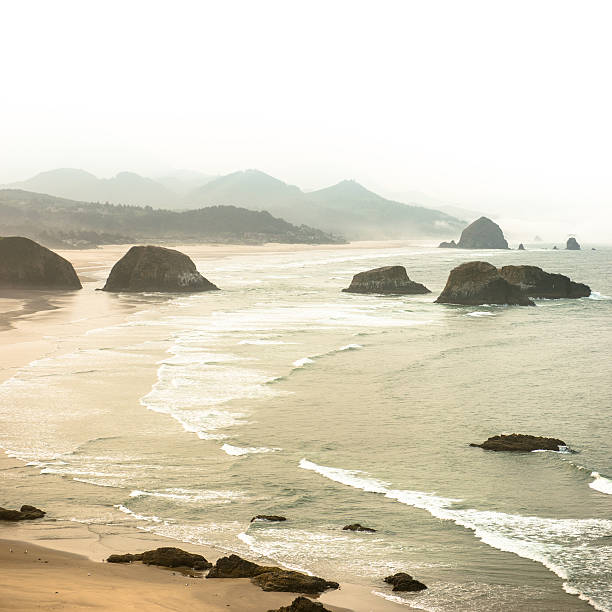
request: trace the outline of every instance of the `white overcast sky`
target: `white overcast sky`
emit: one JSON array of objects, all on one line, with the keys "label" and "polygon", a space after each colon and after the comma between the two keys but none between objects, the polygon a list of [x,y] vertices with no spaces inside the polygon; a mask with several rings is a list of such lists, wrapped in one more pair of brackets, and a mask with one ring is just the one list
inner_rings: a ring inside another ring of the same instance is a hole
[{"label": "white overcast sky", "polygon": [[39,171],[59,167],[80,167],[106,177],[124,169],[152,175],[174,168],[188,168],[214,174],[255,167],[306,189],[325,186],[350,177],[390,197],[416,190],[467,208],[533,218],[550,214],[568,220],[567,232],[579,230],[585,218],[610,221],[612,202],[612,1],[487,0],[253,1],[45,1],[2,2],[0,48],[0,182],[21,180]]}]

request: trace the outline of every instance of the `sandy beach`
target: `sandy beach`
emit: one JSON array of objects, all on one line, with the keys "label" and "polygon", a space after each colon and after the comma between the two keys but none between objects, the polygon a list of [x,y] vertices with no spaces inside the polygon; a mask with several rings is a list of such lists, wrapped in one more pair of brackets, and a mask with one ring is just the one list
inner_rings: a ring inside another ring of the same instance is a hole
[{"label": "sandy beach", "polygon": [[[4,522],[0,525],[0,563],[4,573],[0,588],[0,609],[17,611],[44,610],[177,610],[196,609],[204,612],[230,609],[248,612],[265,611],[289,604],[298,594],[263,592],[246,579],[208,580],[137,563],[127,566],[102,563],[110,554],[142,551],[162,546],[177,546],[203,555],[212,562],[226,552],[205,547],[182,543],[123,526],[89,525],[63,520],[48,515],[45,519],[15,524]],[[42,291],[3,291],[0,296],[0,382],[10,378],[20,368],[35,360],[65,353],[79,348],[79,338],[94,328],[120,323],[137,308],[137,304],[118,306],[114,296],[97,291],[106,273],[130,246],[118,245],[91,250],[61,252],[74,266],[83,284],[83,290],[61,293]],[[331,610],[377,611],[386,612],[406,608],[372,595],[369,588],[342,583],[340,590],[325,593],[318,599]],[[302,245],[188,245],[177,247],[196,259],[220,258],[243,254],[346,249],[349,245],[320,246]],[[16,467],[23,467],[23,461],[3,455],[0,459],[0,471],[7,475]],[[44,508],[44,499],[32,500],[23,499],[23,503],[35,503]]]}]

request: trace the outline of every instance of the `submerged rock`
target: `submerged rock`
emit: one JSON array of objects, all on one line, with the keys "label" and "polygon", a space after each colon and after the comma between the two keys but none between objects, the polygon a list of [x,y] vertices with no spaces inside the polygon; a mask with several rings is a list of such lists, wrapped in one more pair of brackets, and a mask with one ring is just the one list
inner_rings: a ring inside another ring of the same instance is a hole
[{"label": "submerged rock", "polygon": [[451,271],[444,289],[437,299],[436,303],[467,305],[496,304],[521,305],[535,305],[532,301],[524,295],[521,289],[516,285],[512,284],[502,277],[499,270],[491,264],[486,262],[475,261],[462,264]]},{"label": "submerged rock", "polygon": [[185,567],[197,570],[203,570],[211,568],[212,564],[201,555],[188,552],[178,548],[172,547],[162,547],[160,548],[136,554],[118,554],[112,555],[107,558],[107,562],[112,563],[130,563],[136,561],[141,561],[147,565],[154,565],[173,568],[180,567]]},{"label": "submerged rock", "polygon": [[0,507],[0,520],[10,521],[33,520],[44,517],[46,512],[30,505],[22,505],[20,510],[11,510]]},{"label": "submerged rock", "polygon": [[580,245],[574,237],[570,237],[567,241],[566,246],[566,250],[581,250],[581,246]]},{"label": "submerged rock", "polygon": [[356,524],[352,524],[344,526],[343,529],[344,530],[356,531],[373,533],[377,531],[376,530],[372,528],[365,527],[358,523],[354,523]]},{"label": "submerged rock", "polygon": [[293,600],[293,602],[288,606],[283,606],[275,610],[270,610],[267,612],[331,612],[329,609],[324,607],[321,603],[312,601],[312,600],[302,596],[300,596]]},{"label": "submerged rock", "polygon": [[523,251],[525,250],[525,248],[523,244],[524,243],[520,243],[518,247],[518,250]]},{"label": "submerged rock", "polygon": [[482,448],[486,450],[499,451],[528,452],[536,450],[544,450],[559,451],[561,447],[567,447],[567,445],[563,440],[546,437],[540,437],[522,434],[511,434],[507,435],[500,435],[491,437],[481,444],[472,443],[470,446]]},{"label": "submerged rock", "polygon": [[454,240],[449,241],[451,242],[441,242],[438,246],[438,248],[457,248],[457,245]]},{"label": "submerged rock", "polygon": [[258,521],[279,522],[287,521],[286,517],[278,515],[257,515],[252,518],[250,522]]},{"label": "submerged rock", "polygon": [[83,288],[71,263],[53,251],[25,237],[6,237],[0,239],[0,288],[48,289],[75,290]]},{"label": "submerged rock", "polygon": [[478,219],[465,228],[462,233],[459,241],[456,247],[467,249],[509,249],[508,244],[500,227],[488,218],[483,216]]},{"label": "submerged rock", "polygon": [[403,266],[387,266],[359,273],[354,276],[349,287],[341,291],[352,293],[398,294],[425,294],[431,292],[423,285],[413,281],[408,277],[406,270]]},{"label": "submerged rock", "polygon": [[198,292],[218,290],[216,286],[210,282],[197,271],[194,263],[188,256],[176,250],[151,245],[147,246],[134,246],[114,265],[103,289],[110,292],[139,292],[144,291],[167,292]]},{"label": "submerged rock", "polygon": [[206,578],[251,578],[251,581],[265,591],[294,592],[317,594],[329,589],[335,589],[339,587],[338,583],[311,576],[295,571],[282,569],[278,567],[264,566],[243,559],[237,555],[233,554],[227,557],[220,558],[208,573]]},{"label": "submerged rock", "polygon": [[291,592],[317,594],[329,589],[338,589],[340,585],[336,582],[328,581],[319,577],[307,575],[300,572],[278,568],[272,568],[271,570],[257,574],[250,580],[264,591]]},{"label": "submerged rock", "polygon": [[405,591],[414,592],[427,589],[427,586],[406,573],[401,572],[387,577],[383,580],[387,583],[393,585],[393,591]]},{"label": "submerged rock", "polygon": [[524,295],[535,298],[555,299],[588,297],[592,292],[588,285],[574,282],[568,277],[561,274],[548,273],[536,266],[521,265],[523,266],[505,266],[500,269],[501,275],[509,282],[520,287]]}]

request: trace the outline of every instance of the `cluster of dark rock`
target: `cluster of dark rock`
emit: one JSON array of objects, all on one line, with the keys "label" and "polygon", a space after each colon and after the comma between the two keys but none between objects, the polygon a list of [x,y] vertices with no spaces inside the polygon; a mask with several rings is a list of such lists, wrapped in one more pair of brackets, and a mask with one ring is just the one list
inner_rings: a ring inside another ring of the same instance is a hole
[{"label": "cluster of dark rock", "polygon": [[393,591],[411,592],[415,592],[427,589],[427,586],[421,582],[415,579],[410,575],[404,572],[400,572],[384,578],[385,582],[393,586]]},{"label": "cluster of dark rock", "polygon": [[172,568],[178,568],[182,567],[197,570],[204,570],[212,568],[212,564],[201,555],[188,552],[178,548],[172,547],[163,547],[137,554],[113,554],[107,558],[107,562],[112,563],[131,563],[136,561],[140,561],[146,565],[153,565]]},{"label": "cluster of dark rock", "polygon": [[351,293],[376,294],[393,294],[397,295],[414,294],[426,294],[431,292],[423,285],[411,280],[408,276],[405,267],[401,266],[387,266],[355,274],[350,285],[350,286],[342,291]]},{"label": "cluster of dark rock", "polygon": [[270,612],[332,612],[327,608],[326,608],[319,602],[315,602],[306,597],[300,596],[293,600],[293,602],[288,606],[283,606],[277,609],[267,611]]},{"label": "cluster of dark rock", "polygon": [[376,529],[371,528],[363,526],[362,525],[358,523],[353,523],[355,524],[350,524],[343,527],[343,530],[363,532],[371,533],[375,533]]},{"label": "cluster of dark rock", "polygon": [[512,433],[514,434],[498,435],[489,438],[481,444],[471,443],[470,446],[475,447],[479,447],[486,450],[499,451],[522,452],[530,452],[536,450],[542,450],[559,451],[561,447],[567,448],[567,444],[562,440],[550,437],[541,437],[530,435]]},{"label": "cluster of dark rock", "polygon": [[11,510],[0,507],[0,520],[11,521],[13,522],[25,520],[33,520],[45,517],[46,512],[30,505],[22,505],[20,510]]}]

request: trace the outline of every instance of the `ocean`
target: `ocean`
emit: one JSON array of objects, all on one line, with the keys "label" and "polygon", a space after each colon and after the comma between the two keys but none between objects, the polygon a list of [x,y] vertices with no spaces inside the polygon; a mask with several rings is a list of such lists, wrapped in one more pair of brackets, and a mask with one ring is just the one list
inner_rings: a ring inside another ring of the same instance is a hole
[{"label": "ocean", "polygon": [[[121,322],[76,333],[68,325],[50,353],[24,367],[0,385],[0,447],[23,464],[2,474],[4,505],[40,502],[52,517],[91,524],[125,525],[186,542],[201,543],[338,580],[366,585],[380,597],[428,611],[559,610],[612,610],[612,284],[610,247],[574,252],[532,247],[525,251],[464,251],[380,244],[366,248],[327,249],[195,259],[200,271],[223,291],[189,295],[135,294],[95,295],[109,315],[125,312]],[[536,308],[488,306],[466,307],[433,304],[451,269],[462,262],[477,259],[500,265],[526,263],[591,285],[592,297],[575,300],[537,300]],[[425,284],[434,293],[420,296],[378,296],[341,293],[355,273],[384,265],[404,265],[412,279]],[[496,434],[513,432],[559,437],[569,445],[565,452],[495,453],[468,446]],[[430,587],[418,594],[392,593],[381,577],[404,570]],[[286,523],[249,522],[256,514],[281,514]],[[341,528],[354,521],[377,530],[373,533],[351,533]],[[102,285],[107,269],[84,292]]]}]

